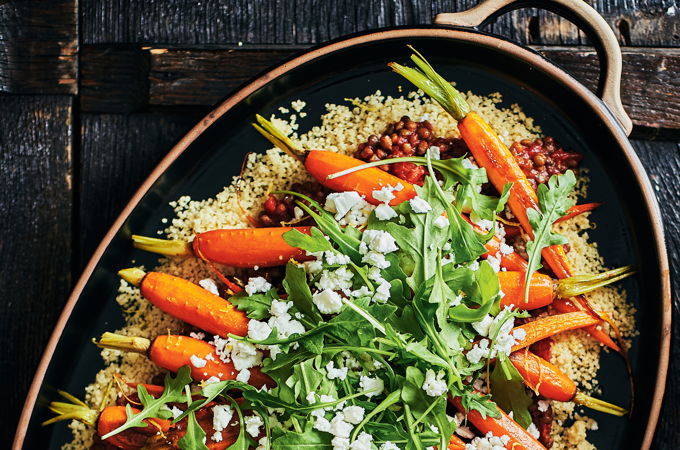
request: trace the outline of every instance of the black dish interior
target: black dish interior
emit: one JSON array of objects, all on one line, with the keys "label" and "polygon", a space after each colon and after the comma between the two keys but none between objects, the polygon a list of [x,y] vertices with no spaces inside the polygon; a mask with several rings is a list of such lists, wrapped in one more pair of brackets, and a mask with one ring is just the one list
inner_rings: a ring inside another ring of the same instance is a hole
[{"label": "black dish interior", "polygon": [[[185,194],[200,199],[214,196],[239,171],[244,154],[251,151],[262,151],[270,146],[248,125],[256,112],[267,116],[296,99],[306,100],[308,117],[299,120],[303,131],[315,125],[327,102],[342,103],[344,98],[365,96],[379,89],[386,95],[400,95],[397,86],[410,90],[408,84],[385,66],[388,61],[406,62],[409,52],[405,44],[411,44],[426,55],[445,77],[456,81],[459,88],[481,94],[502,93],[505,104],[517,103],[543,127],[544,132],[556,137],[565,147],[586,153],[583,165],[590,170],[591,181],[588,200],[606,203],[592,215],[597,224],[590,237],[597,241],[609,267],[632,264],[640,269],[637,276],[622,283],[638,310],[636,318],[640,335],[635,341],[630,354],[635,378],[635,408],[632,418],[615,418],[589,411],[599,424],[599,430],[589,433],[593,443],[602,448],[640,448],[656,383],[656,370],[660,356],[661,312],[660,271],[651,221],[639,184],[611,132],[586,102],[558,81],[516,57],[495,49],[460,39],[418,38],[381,40],[344,49],[305,64],[268,83],[221,117],[187,148],[143,198],[109,246],[88,282],[67,324],[49,367],[27,433],[24,448],[58,448],[71,438],[65,423],[42,428],[39,424],[49,416],[44,404],[55,397],[57,387],[82,397],[84,388],[103,365],[90,338],[123,325],[119,309],[114,300],[118,279],[115,272],[134,260],[153,267],[154,257],[132,249],[129,239],[131,232],[152,235],[162,227],[161,218],[173,216],[167,203]],[[600,381],[604,398],[627,407],[630,395],[625,368],[620,358],[610,352],[603,354]]]}]

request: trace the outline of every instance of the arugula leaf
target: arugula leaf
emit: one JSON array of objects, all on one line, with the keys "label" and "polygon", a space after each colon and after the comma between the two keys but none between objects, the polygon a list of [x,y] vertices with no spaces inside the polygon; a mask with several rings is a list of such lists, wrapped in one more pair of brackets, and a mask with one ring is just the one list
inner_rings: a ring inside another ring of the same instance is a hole
[{"label": "arugula leaf", "polygon": [[490,395],[484,395],[477,392],[469,391],[461,393],[461,403],[465,411],[476,410],[481,414],[483,418],[489,417],[500,418],[501,415],[496,404],[492,401]]},{"label": "arugula leaf", "polygon": [[526,212],[534,235],[532,240],[527,241],[526,248],[528,256],[528,267],[525,274],[524,298],[527,303],[532,273],[541,268],[541,253],[544,248],[553,245],[561,245],[568,242],[564,236],[552,232],[552,227],[555,221],[566,214],[568,209],[574,205],[575,201],[569,197],[576,183],[576,179],[572,171],[568,170],[565,174],[551,176],[547,185],[541,183],[537,189],[537,193],[540,212],[532,208],[528,208]]},{"label": "arugula leaf", "polygon": [[266,318],[270,316],[269,312],[273,299],[278,299],[279,297],[275,289],[272,289],[266,293],[256,294],[249,296],[244,292],[241,292],[231,297],[229,300],[232,304],[236,306],[238,310],[245,312],[249,318],[259,320]]},{"label": "arugula leaf", "polygon": [[[289,262],[286,266],[286,271],[285,278],[283,282],[283,286],[288,295],[288,300],[292,301],[297,310],[304,314],[313,324],[317,324],[322,321],[322,318],[314,304],[313,304],[311,291],[307,282],[305,270],[293,263]],[[323,236],[321,239],[330,246],[330,244]],[[318,229],[312,228],[318,232]]]},{"label": "arugula leaf", "polygon": [[198,423],[195,416],[195,412],[191,411],[188,415],[188,417],[185,434],[182,437],[177,443],[180,449],[185,450],[208,450],[208,448],[205,444],[206,438],[206,433]]},{"label": "arugula leaf", "polygon": [[528,407],[532,404],[532,399],[527,395],[523,379],[521,375],[510,361],[506,354],[502,353],[498,355],[494,369],[490,375],[490,391],[496,404],[503,410],[508,412],[512,411],[514,420],[519,423],[522,427],[526,428],[533,422]]},{"label": "arugula leaf", "polygon": [[162,408],[169,403],[175,403],[184,401],[184,387],[192,382],[190,366],[186,365],[179,369],[174,379],[170,374],[166,374],[164,382],[164,391],[157,399],[149,395],[145,387],[141,384],[137,385],[138,395],[143,407],[141,412],[134,414],[130,405],[126,405],[126,412],[127,418],[124,424],[112,431],[102,436],[102,441],[121,432],[134,427],[138,427],[142,428],[148,426],[144,419],[163,417]]},{"label": "arugula leaf", "polygon": [[297,229],[293,229],[287,232],[282,235],[285,242],[294,247],[313,253],[328,251],[334,251],[334,250],[330,242],[326,239],[324,234],[317,227],[311,227],[309,235],[301,232]]},{"label": "arugula leaf", "polygon": [[332,449],[331,441],[333,436],[329,433],[320,432],[314,429],[309,421],[303,432],[299,433],[295,432],[286,432],[281,436],[275,439],[272,444],[272,448],[287,450],[295,450],[300,448],[305,449]]},{"label": "arugula leaf", "polygon": [[236,441],[230,446],[225,450],[249,450],[255,443],[245,432],[245,427],[243,415],[240,405],[232,398],[228,396],[224,396],[231,402],[232,407],[237,413],[239,419],[240,425],[240,429],[238,437]]},{"label": "arugula leaf", "polygon": [[467,323],[475,322],[480,320],[486,316],[499,298],[500,287],[498,276],[487,261],[482,261],[479,265],[479,270],[473,271],[468,268],[461,268],[465,271],[471,272],[470,284],[462,287],[462,291],[466,292],[466,298],[470,299],[479,306],[476,308],[471,308],[464,303],[458,305],[453,307],[448,311],[451,318],[457,321]]}]

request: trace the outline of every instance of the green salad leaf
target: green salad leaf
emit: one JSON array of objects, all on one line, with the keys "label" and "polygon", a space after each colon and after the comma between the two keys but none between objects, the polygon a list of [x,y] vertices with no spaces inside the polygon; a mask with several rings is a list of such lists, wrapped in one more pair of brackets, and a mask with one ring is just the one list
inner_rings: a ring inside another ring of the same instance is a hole
[{"label": "green salad leaf", "polygon": [[531,404],[532,400],[527,394],[523,378],[505,354],[501,354],[497,359],[495,366],[490,375],[490,391],[496,404],[503,410],[507,412],[513,412],[513,419],[526,429],[532,422],[532,418],[528,408]]}]

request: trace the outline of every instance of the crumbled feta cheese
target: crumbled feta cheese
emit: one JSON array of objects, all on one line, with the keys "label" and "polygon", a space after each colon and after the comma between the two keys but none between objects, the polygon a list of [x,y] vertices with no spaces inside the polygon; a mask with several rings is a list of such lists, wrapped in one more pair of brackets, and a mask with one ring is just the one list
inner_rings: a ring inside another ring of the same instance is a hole
[{"label": "crumbled feta cheese", "polygon": [[250,319],[248,323],[248,337],[253,340],[260,341],[267,339],[271,333],[272,329],[267,323],[259,321],[252,319]]},{"label": "crumbled feta cheese", "polygon": [[314,391],[309,391],[306,397],[306,401],[311,405],[316,403],[316,396]]},{"label": "crumbled feta cheese", "polygon": [[316,287],[321,290],[328,290],[335,291],[349,289],[352,287],[352,280],[354,273],[345,266],[342,266],[335,270],[323,270],[319,279],[316,283]]},{"label": "crumbled feta cheese", "polygon": [[440,148],[437,146],[432,146],[428,148],[428,153],[431,159],[438,160],[442,159],[441,158],[440,152],[441,152]]},{"label": "crumbled feta cheese", "polygon": [[304,211],[300,208],[297,206],[293,207],[294,217],[296,220],[302,219],[300,218],[304,217]]},{"label": "crumbled feta cheese", "polygon": [[360,376],[360,385],[362,390],[367,391],[371,391],[366,393],[366,397],[371,397],[376,396],[381,394],[384,389],[384,382],[379,378],[373,378],[366,376]]},{"label": "crumbled feta cheese", "polygon": [[460,436],[466,439],[473,439],[475,436],[474,432],[467,426],[462,425],[458,425],[455,432]]},{"label": "crumbled feta cheese", "polygon": [[494,222],[487,219],[477,218],[472,220],[474,224],[475,224],[480,227],[483,231],[488,231],[492,229],[494,224]]},{"label": "crumbled feta cheese", "polygon": [[391,263],[385,259],[384,254],[374,251],[370,251],[363,256],[362,261],[372,266],[374,266],[380,269],[384,269],[390,267]]},{"label": "crumbled feta cheese", "polygon": [[383,186],[380,190],[376,190],[372,191],[372,195],[374,200],[384,203],[388,203],[396,197],[393,193],[394,189],[390,186]]},{"label": "crumbled feta cheese", "polygon": [[206,336],[205,333],[201,332],[191,332],[190,331],[189,336],[195,339],[203,340],[205,337]]},{"label": "crumbled feta cheese", "polygon": [[181,415],[184,412],[175,406],[173,406],[170,411],[173,417],[173,419],[175,419]]},{"label": "crumbled feta cheese", "polygon": [[366,243],[370,249],[380,253],[389,253],[398,250],[394,237],[388,232],[380,230],[365,230],[362,235],[362,242]]},{"label": "crumbled feta cheese", "polygon": [[265,450],[270,447],[268,445],[268,440],[267,436],[265,436],[259,440],[258,443],[259,444],[257,448],[254,450]]},{"label": "crumbled feta cheese", "polygon": [[466,358],[470,363],[475,364],[479,363],[482,359],[487,357],[489,353],[489,341],[486,339],[482,339],[469,350],[466,354]]},{"label": "crumbled feta cheese", "polygon": [[379,450],[400,450],[400,448],[395,444],[389,441],[385,441],[379,448]]},{"label": "crumbled feta cheese", "polygon": [[540,437],[540,432],[534,423],[531,423],[527,429],[527,432],[532,435],[535,439],[539,439]]},{"label": "crumbled feta cheese", "polygon": [[512,333],[513,337],[518,341],[521,341],[525,339],[526,337],[526,332],[524,329],[520,328],[519,328]]},{"label": "crumbled feta cheese", "polygon": [[364,417],[365,409],[359,406],[348,406],[343,409],[343,412],[346,422],[356,425],[362,421]]},{"label": "crumbled feta cheese", "polygon": [[345,265],[351,263],[351,258],[347,255],[334,251],[325,251],[324,256],[328,265]]},{"label": "crumbled feta cheese", "polygon": [[324,206],[326,210],[335,213],[335,219],[339,221],[354,207],[361,204],[364,201],[358,193],[353,191],[343,192],[331,193],[326,197],[326,201]]},{"label": "crumbled feta cheese", "polygon": [[203,279],[198,282],[198,283],[201,287],[215,295],[219,295],[219,291],[216,283],[212,279],[206,278],[208,279]]},{"label": "crumbled feta cheese", "polygon": [[379,303],[385,303],[390,297],[390,291],[391,287],[390,283],[383,279],[376,289],[372,299]]},{"label": "crumbled feta cheese", "polygon": [[370,450],[374,447],[372,446],[373,436],[367,433],[362,431],[357,437],[355,441],[352,442],[350,446],[350,450]]},{"label": "crumbled feta cheese", "polygon": [[442,215],[437,217],[434,221],[434,225],[439,228],[443,229],[449,226],[449,222],[448,218]]},{"label": "crumbled feta cheese", "polygon": [[245,290],[248,295],[253,295],[257,293],[264,293],[268,291],[272,288],[272,285],[268,282],[262,277],[250,277],[248,283],[245,287]]},{"label": "crumbled feta cheese", "polygon": [[509,436],[505,435],[498,437],[493,435],[492,432],[488,432],[484,437],[477,437],[473,439],[470,443],[466,444],[466,450],[505,450],[506,446],[510,440]]},{"label": "crumbled feta cheese", "polygon": [[514,248],[511,246],[505,243],[505,241],[502,241],[500,245],[500,253],[502,253],[504,255],[508,255],[514,252]]},{"label": "crumbled feta cheese", "polygon": [[328,289],[326,289],[313,295],[312,299],[314,303],[322,314],[333,314],[337,313],[342,309],[343,303],[341,298],[339,294],[335,292]]},{"label": "crumbled feta cheese", "polygon": [[433,424],[430,424],[429,426],[431,431],[435,433],[439,433],[439,428]]},{"label": "crumbled feta cheese", "polygon": [[333,445],[333,450],[350,450],[350,443],[349,438],[341,437],[334,437],[331,442],[332,447]]},{"label": "crumbled feta cheese", "polygon": [[203,384],[207,385],[209,384],[213,384],[222,381],[221,379],[215,376],[212,376],[206,380],[203,381]]},{"label": "crumbled feta cheese", "polygon": [[493,322],[493,317],[488,314],[480,321],[472,323],[472,326],[478,334],[484,337],[489,336],[489,329]]},{"label": "crumbled feta cheese", "polygon": [[255,366],[261,365],[262,359],[262,353],[257,350],[254,345],[243,341],[234,341],[231,355],[231,359],[234,365],[234,368],[238,371],[251,368]]},{"label": "crumbled feta cheese", "polygon": [[249,369],[242,369],[238,374],[236,378],[236,380],[247,384],[250,378],[251,374]]},{"label": "crumbled feta cheese", "polygon": [[490,265],[495,272],[500,272],[501,270],[501,261],[500,256],[498,256],[488,255],[486,259],[486,260]]},{"label": "crumbled feta cheese", "polygon": [[466,158],[462,160],[462,165],[464,168],[471,169],[476,169],[479,167],[468,158]]},{"label": "crumbled feta cheese", "polygon": [[197,368],[203,368],[207,363],[207,361],[195,355],[191,355],[190,357],[190,361],[193,366]]},{"label": "crumbled feta cheese", "polygon": [[334,361],[330,361],[325,368],[327,372],[327,378],[331,380],[338,379],[343,380],[347,377],[348,371],[348,367],[338,368],[334,368]]},{"label": "crumbled feta cheese", "polygon": [[293,305],[292,301],[285,302],[287,301],[281,301],[274,299],[271,304],[269,311],[272,316],[281,316],[288,313],[288,311]]},{"label": "crumbled feta cheese", "polygon": [[344,420],[344,414],[340,412],[336,414],[331,421],[331,427],[329,432],[337,437],[348,438],[353,428],[353,426]]},{"label": "crumbled feta cheese", "polygon": [[350,296],[356,298],[368,296],[370,293],[370,291],[367,286],[363,285],[359,289],[355,290],[350,293]]},{"label": "crumbled feta cheese", "polygon": [[376,207],[375,212],[376,217],[380,220],[390,220],[398,216],[397,212],[393,208],[386,204],[381,204]]},{"label": "crumbled feta cheese", "polygon": [[231,420],[233,416],[233,412],[230,405],[223,405],[217,405],[212,408],[213,416],[213,429],[218,432],[223,430],[228,427]]},{"label": "crumbled feta cheese", "polygon": [[478,271],[480,266],[479,261],[476,260],[474,261],[468,265],[468,269],[472,270],[473,271]]},{"label": "crumbled feta cheese", "polygon": [[463,297],[459,292],[453,299],[451,299],[449,304],[452,308],[453,307],[460,305],[462,302]]},{"label": "crumbled feta cheese", "polygon": [[258,415],[253,415],[244,417],[246,431],[249,435],[253,437],[257,437],[260,433],[260,427],[264,424],[262,418]]},{"label": "crumbled feta cheese", "polygon": [[432,210],[431,205],[425,200],[418,196],[415,196],[408,201],[412,209],[415,213],[426,213]]},{"label": "crumbled feta cheese", "polygon": [[425,380],[422,387],[426,394],[432,397],[437,397],[442,395],[448,392],[447,383],[443,379],[445,374],[441,371],[435,374],[435,372],[431,369],[427,369],[425,376]]},{"label": "crumbled feta cheese", "polygon": [[542,412],[546,412],[548,409],[550,405],[550,402],[546,400],[538,400],[537,405],[537,407],[538,411]]},{"label": "crumbled feta cheese", "polygon": [[323,432],[330,432],[331,425],[329,421],[324,417],[322,416],[318,416],[314,424],[313,428]]},{"label": "crumbled feta cheese", "polygon": [[216,431],[213,435],[212,433],[211,439],[215,442],[221,442],[223,438],[222,439],[222,434],[220,431]]}]

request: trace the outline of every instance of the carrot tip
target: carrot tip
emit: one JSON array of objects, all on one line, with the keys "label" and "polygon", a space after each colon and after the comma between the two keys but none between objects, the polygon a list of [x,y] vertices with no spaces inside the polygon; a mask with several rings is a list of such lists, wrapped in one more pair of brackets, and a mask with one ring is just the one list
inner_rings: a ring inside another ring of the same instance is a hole
[{"label": "carrot tip", "polygon": [[138,268],[126,268],[128,269],[123,269],[118,272],[118,275],[123,279],[134,286],[139,287],[143,279],[147,275],[144,271]]},{"label": "carrot tip", "polygon": [[627,414],[628,410],[613,404],[606,402],[602,400],[591,397],[580,392],[577,392],[573,400],[574,402],[578,404],[598,411],[617,416],[623,416]]},{"label": "carrot tip", "polygon": [[58,415],[41,423],[44,426],[64,420],[77,420],[87,425],[92,426],[95,424],[98,416],[98,412],[92,409],[82,401],[74,396],[64,391],[59,390],[58,393],[63,397],[69,401],[67,402],[61,402],[55,401],[50,403],[48,407],[53,413]]},{"label": "carrot tip", "polygon": [[96,345],[101,348],[106,349],[134,352],[142,354],[145,354],[151,345],[151,340],[144,338],[131,336],[127,336],[108,332],[104,332],[99,341],[93,340]]},{"label": "carrot tip", "polygon": [[186,242],[178,240],[171,240],[161,239],[137,235],[132,235],[133,246],[138,249],[167,256],[189,256],[192,254],[190,244]]}]

